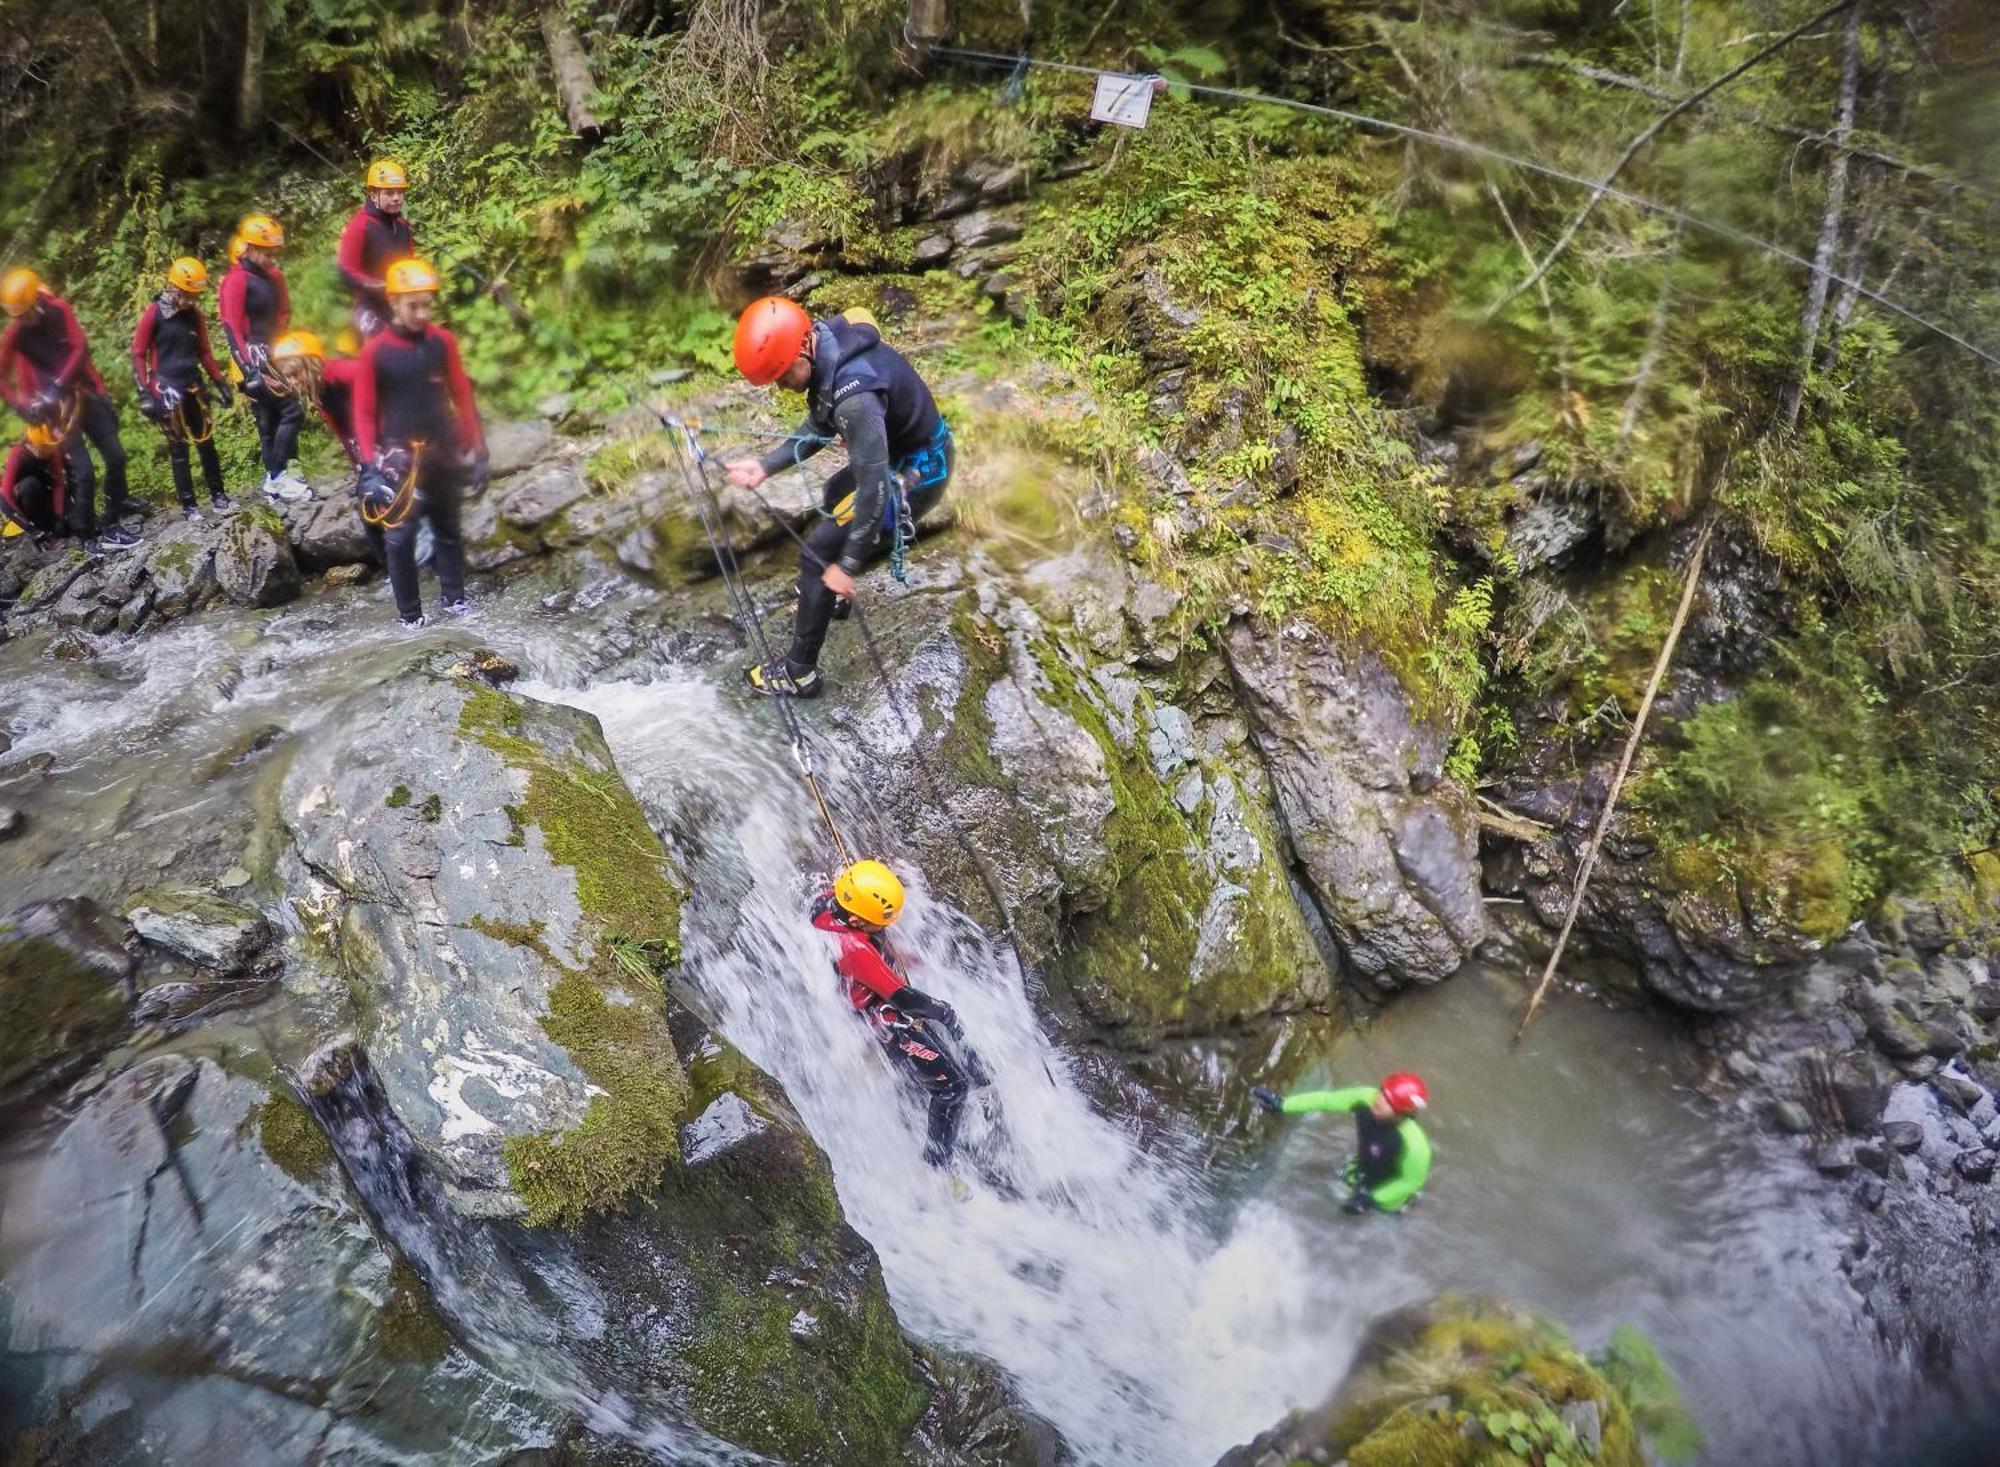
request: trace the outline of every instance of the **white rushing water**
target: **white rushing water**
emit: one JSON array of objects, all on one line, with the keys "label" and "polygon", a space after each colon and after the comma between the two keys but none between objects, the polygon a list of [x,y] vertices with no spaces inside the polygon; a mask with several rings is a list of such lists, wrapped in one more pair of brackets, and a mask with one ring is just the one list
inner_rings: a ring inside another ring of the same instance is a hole
[{"label": "white rushing water", "polygon": [[610,683],[579,692],[540,686],[521,690],[597,714],[626,778],[659,820],[679,809],[717,805],[741,816],[735,830],[702,830],[690,873],[696,893],[689,920],[688,974],[717,1010],[727,1036],[781,1082],[831,1160],[846,1215],[880,1253],[893,1300],[906,1327],[925,1340],[984,1353],[1014,1376],[1028,1404],[1051,1420],[1088,1463],[1202,1467],[1336,1381],[1363,1323],[1408,1283],[1376,1276],[1362,1289],[1314,1270],[1298,1231],[1274,1209],[1252,1206],[1219,1238],[1203,1175],[1187,1161],[1188,1137],[1142,1149],[1135,1137],[1095,1112],[1042,1032],[1011,956],[911,873],[911,901],[892,938],[914,984],[954,1005],[996,1083],[970,1100],[961,1146],[962,1201],[920,1157],[925,1116],[838,991],[828,938],[809,927],[806,910],[831,861],[774,719],[756,729],[705,681],[677,678],[652,684]]}]

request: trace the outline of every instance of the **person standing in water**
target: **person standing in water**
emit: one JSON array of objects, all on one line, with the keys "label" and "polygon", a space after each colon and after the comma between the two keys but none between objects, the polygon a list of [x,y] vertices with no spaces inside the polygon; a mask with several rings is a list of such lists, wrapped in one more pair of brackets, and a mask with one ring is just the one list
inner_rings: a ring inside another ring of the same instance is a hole
[{"label": "person standing in water", "polygon": [[1351,1190],[1342,1210],[1350,1215],[1376,1211],[1392,1213],[1404,1208],[1418,1193],[1428,1177],[1432,1158],[1431,1144],[1414,1117],[1429,1102],[1426,1084],[1412,1072],[1397,1072],[1386,1077],[1379,1087],[1359,1086],[1282,1096],[1263,1086],[1253,1087],[1253,1100],[1272,1114],[1353,1113],[1357,1126],[1357,1153],[1342,1175]]}]

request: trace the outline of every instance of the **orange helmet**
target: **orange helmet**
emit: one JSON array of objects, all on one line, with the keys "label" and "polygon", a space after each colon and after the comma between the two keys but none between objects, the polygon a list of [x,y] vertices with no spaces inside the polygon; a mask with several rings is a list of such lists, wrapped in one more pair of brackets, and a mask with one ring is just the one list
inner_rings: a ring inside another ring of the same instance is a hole
[{"label": "orange helmet", "polygon": [[393,160],[383,159],[371,163],[365,173],[365,188],[372,190],[403,190],[408,188],[407,174],[401,165]]},{"label": "orange helmet", "polygon": [[395,261],[387,269],[384,285],[385,294],[391,297],[439,291],[441,285],[440,279],[433,266],[426,261],[414,257]]},{"label": "orange helmet", "polygon": [[61,436],[52,426],[41,423],[32,423],[27,426],[23,440],[31,453],[40,458],[50,458],[61,443]]},{"label": "orange helmet", "polygon": [[753,385],[764,386],[773,383],[799,358],[812,331],[812,320],[800,303],[785,297],[771,296],[758,299],[745,308],[736,325],[733,344],[734,360],[740,372]]},{"label": "orange helmet", "polygon": [[17,317],[26,313],[35,303],[44,288],[43,280],[31,269],[21,267],[8,271],[0,281],[0,306],[9,317]]},{"label": "orange helmet", "polygon": [[237,234],[247,245],[267,249],[281,249],[286,242],[283,227],[273,218],[267,214],[254,213],[243,217],[239,224]]},{"label": "orange helmet", "polygon": [[191,257],[182,257],[173,262],[166,273],[165,280],[168,285],[190,294],[200,293],[208,287],[208,272],[203,262]]},{"label": "orange helmet", "polygon": [[270,355],[272,362],[278,364],[301,359],[322,359],[325,355],[323,342],[316,333],[300,330],[286,333],[273,344]]}]

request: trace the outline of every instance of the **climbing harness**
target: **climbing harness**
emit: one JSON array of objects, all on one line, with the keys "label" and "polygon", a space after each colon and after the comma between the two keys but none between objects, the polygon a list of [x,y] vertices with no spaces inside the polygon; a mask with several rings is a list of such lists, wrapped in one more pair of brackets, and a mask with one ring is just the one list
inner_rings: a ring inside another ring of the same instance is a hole
[{"label": "climbing harness", "polygon": [[198,445],[207,443],[212,440],[214,432],[214,417],[212,413],[204,413],[204,430],[198,437],[190,431],[187,421],[184,395],[175,389],[167,388],[172,397],[167,416],[160,422],[170,444],[184,445],[189,444]]},{"label": "climbing harness", "polygon": [[380,511],[371,510],[368,497],[364,496],[359,507],[363,521],[372,527],[386,532],[398,529],[408,522],[414,512],[418,496],[418,475],[424,443],[421,439],[411,443],[409,467],[388,506]]},{"label": "climbing harness", "polygon": [[[1179,80],[1173,84],[1177,92],[1229,101],[1285,108],[1349,123],[1359,127],[1457,151],[1579,187],[1689,227],[1771,255],[1858,294],[1924,330],[1945,339],[1989,363],[2000,367],[1999,355],[1863,283],[1749,231],[1581,174],[1442,132],[1345,109],[1272,94]],[[1044,58],[930,44],[912,37],[906,24],[905,39],[915,49],[988,67],[1016,69],[1022,66],[1073,75],[1096,76],[1107,74],[1106,69],[1048,60]]]}]

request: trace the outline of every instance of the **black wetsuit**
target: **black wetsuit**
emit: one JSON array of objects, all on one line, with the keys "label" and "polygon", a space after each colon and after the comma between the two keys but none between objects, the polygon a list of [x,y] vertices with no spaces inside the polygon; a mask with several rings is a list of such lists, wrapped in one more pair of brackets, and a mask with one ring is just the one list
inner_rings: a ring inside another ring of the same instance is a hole
[{"label": "black wetsuit", "polygon": [[[142,413],[160,423],[167,435],[170,470],[180,505],[191,510],[196,505],[190,459],[190,445],[200,459],[205,485],[214,501],[226,499],[222,467],[212,438],[213,426],[202,374],[220,383],[224,376],[211,351],[205,320],[197,305],[177,303],[165,292],[143,311],[133,341],[134,376],[141,396]],[[170,406],[159,389],[168,389],[178,396],[178,403]]]},{"label": "black wetsuit", "polygon": [[[905,497],[911,523],[929,511],[943,495],[954,463],[951,436],[926,384],[905,358],[884,343],[874,326],[830,318],[814,324],[816,344],[805,424],[760,461],[768,474],[796,465],[836,438],[846,442],[850,463],[827,480],[821,506],[827,515],[806,534],[800,554],[799,597],[794,638],[787,660],[792,674],[803,675],[815,668],[834,612],[835,597],[821,579],[827,564],[836,563],[855,575],[892,546],[898,501]],[[914,479],[905,496],[901,483]]]}]

